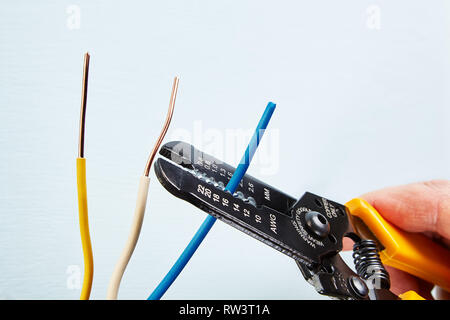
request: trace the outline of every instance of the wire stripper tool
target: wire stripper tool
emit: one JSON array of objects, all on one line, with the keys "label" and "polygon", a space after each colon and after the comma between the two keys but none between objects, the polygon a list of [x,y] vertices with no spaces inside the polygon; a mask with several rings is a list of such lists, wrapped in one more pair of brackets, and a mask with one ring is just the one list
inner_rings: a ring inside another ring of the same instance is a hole
[{"label": "wire stripper tool", "polygon": [[[398,296],[389,290],[390,286],[389,274],[383,264],[390,265],[426,280],[450,291],[450,251],[442,247],[423,235],[408,233],[398,229],[389,223],[366,201],[356,198],[343,205],[320,196],[307,192],[298,199],[290,196],[248,175],[244,176],[234,195],[224,189],[235,168],[215,158],[196,149],[191,145],[183,142],[175,141],[164,144],[160,150],[160,156],[154,166],[156,175],[161,184],[172,194],[196,206],[207,213],[249,235],[294,259],[306,280],[321,294],[343,300],[387,300],[396,299],[409,300],[424,299],[412,290]],[[354,241],[353,254],[356,273],[346,264],[339,254],[343,247],[343,237],[349,237]]]}]

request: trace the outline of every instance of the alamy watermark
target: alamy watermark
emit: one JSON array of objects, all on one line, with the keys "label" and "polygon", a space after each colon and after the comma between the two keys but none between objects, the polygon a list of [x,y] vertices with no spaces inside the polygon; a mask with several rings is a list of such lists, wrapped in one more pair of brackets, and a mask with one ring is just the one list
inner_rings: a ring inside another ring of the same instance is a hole
[{"label": "alamy watermark", "polygon": [[[227,129],[221,130],[213,128],[204,128],[202,121],[194,121],[192,130],[181,128],[174,129],[171,134],[169,140],[186,142],[191,144],[197,149],[235,167],[242,159],[245,149],[248,144],[252,150],[257,147],[256,140],[249,144],[254,133],[253,129]],[[258,134],[260,140],[261,138],[261,143],[252,159],[251,166],[256,171],[258,175],[266,176],[275,175],[279,169],[279,161],[280,133],[278,129],[271,128],[264,131],[262,129]],[[183,150],[185,157],[191,150]],[[195,158],[195,155],[190,155],[191,160]]]},{"label": "alamy watermark", "polygon": [[80,29],[81,23],[81,10],[79,6],[77,5],[72,5],[74,4],[67,6],[66,11],[67,16],[68,14],[66,21],[66,25],[69,30],[75,30]]},{"label": "alamy watermark", "polygon": [[366,27],[371,30],[380,30],[381,28],[381,10],[379,6],[377,5],[370,5],[366,10]]},{"label": "alamy watermark", "polygon": [[76,265],[69,265],[66,270],[66,274],[68,275],[66,281],[66,285],[67,289],[72,290],[76,290],[81,289],[81,270],[80,266]]}]

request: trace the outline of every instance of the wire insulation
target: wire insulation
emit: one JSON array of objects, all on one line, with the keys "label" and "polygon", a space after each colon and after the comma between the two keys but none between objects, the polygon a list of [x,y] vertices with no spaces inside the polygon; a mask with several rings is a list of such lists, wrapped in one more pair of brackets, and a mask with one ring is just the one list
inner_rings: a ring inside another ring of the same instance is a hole
[{"label": "wire insulation", "polygon": [[150,178],[146,176],[141,176],[139,186],[135,211],[130,232],[126,244],[116,265],[108,287],[107,296],[107,300],[116,300],[119,291],[120,283],[128,263],[133,253],[137,243],[143,222],[146,207]]},{"label": "wire insulation", "polygon": [[107,299],[112,300],[117,299],[119,289],[121,280],[124,274],[138,241],[144,218],[150,181],[149,172],[155,156],[162,142],[170,124],[174,110],[176,97],[178,88],[179,78],[175,76],[173,83],[169,106],[167,116],[161,132],[149,157],[145,167],[144,173],[140,180],[135,210],[131,228],[126,244],[116,265],[110,280],[107,292]]},{"label": "wire insulation", "polygon": [[93,279],[93,256],[89,228],[88,216],[87,199],[86,174],[86,158],[77,158],[76,165],[77,163],[77,185],[78,195],[79,217],[80,233],[81,237],[84,261],[84,275],[82,289],[80,299],[83,300],[89,300]]},{"label": "wire insulation", "polygon": [[[159,300],[165,293],[177,278],[198,248],[214,224],[217,219],[212,216],[208,215],[178,259],[160,283],[147,299],[150,300]],[[274,111],[276,106],[273,102],[269,102],[262,116],[239,164],[232,177],[227,184],[225,189],[232,193],[234,193],[239,184],[246,172],[262,137]]]}]

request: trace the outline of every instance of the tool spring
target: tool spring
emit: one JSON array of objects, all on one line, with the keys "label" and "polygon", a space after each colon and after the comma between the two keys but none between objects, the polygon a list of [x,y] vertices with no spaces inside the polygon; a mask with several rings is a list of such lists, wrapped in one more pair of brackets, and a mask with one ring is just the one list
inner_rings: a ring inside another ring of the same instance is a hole
[{"label": "tool spring", "polygon": [[389,274],[382,264],[378,251],[377,245],[375,241],[371,240],[362,240],[354,244],[353,249],[353,256],[355,267],[357,272],[360,277],[366,280],[370,280],[375,289],[390,289],[390,281]]}]

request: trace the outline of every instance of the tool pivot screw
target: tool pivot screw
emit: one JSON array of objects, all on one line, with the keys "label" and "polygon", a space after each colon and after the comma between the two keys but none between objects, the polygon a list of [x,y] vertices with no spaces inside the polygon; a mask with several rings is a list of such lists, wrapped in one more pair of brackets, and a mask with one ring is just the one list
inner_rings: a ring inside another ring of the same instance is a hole
[{"label": "tool pivot screw", "polygon": [[311,231],[321,238],[324,238],[329,234],[330,230],[330,226],[328,221],[325,216],[318,212],[314,211],[310,211],[305,214],[305,220],[306,224]]},{"label": "tool pivot screw", "polygon": [[366,298],[368,294],[368,289],[366,285],[363,280],[362,280],[358,277],[353,276],[349,278],[349,283],[351,288],[355,294],[361,298]]}]

